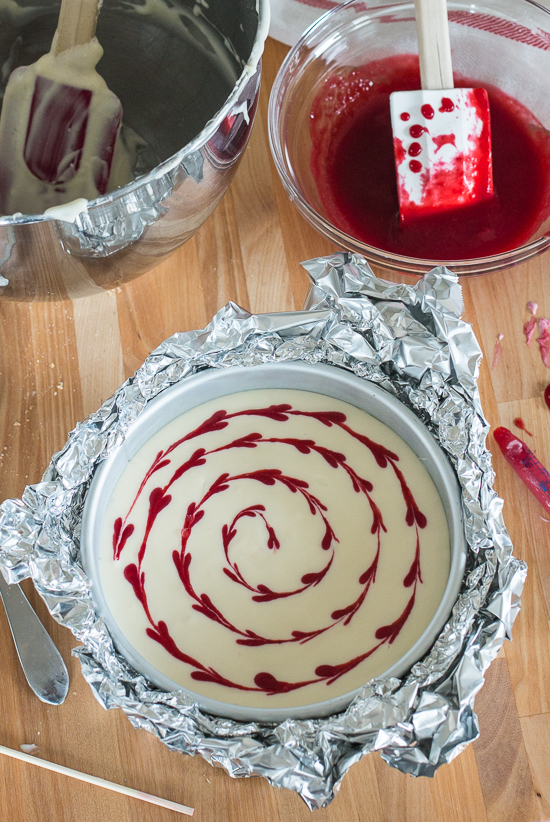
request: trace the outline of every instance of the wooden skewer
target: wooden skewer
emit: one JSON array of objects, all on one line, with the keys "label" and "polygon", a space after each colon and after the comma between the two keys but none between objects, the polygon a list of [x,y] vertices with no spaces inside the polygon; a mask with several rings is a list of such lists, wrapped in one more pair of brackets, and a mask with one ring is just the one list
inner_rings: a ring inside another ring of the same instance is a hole
[{"label": "wooden skewer", "polygon": [[158,806],[191,816],[194,812],[193,808],[151,795],[138,790],[107,781],[101,778],[85,774],[61,765],[47,761],[11,748],[0,746],[0,753],[22,761],[36,765],[45,769],[89,783],[128,796],[145,801]]}]

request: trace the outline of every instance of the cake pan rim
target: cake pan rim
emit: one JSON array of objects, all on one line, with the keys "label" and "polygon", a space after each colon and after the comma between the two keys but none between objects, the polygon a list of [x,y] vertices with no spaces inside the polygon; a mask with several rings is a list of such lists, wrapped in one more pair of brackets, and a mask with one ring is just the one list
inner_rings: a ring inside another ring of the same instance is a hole
[{"label": "cake pan rim", "polygon": [[[114,619],[102,594],[93,546],[109,495],[128,461],[151,436],[185,411],[214,399],[238,392],[258,388],[284,388],[311,391],[344,400],[381,420],[405,440],[419,458],[424,459],[427,453],[435,464],[426,466],[437,487],[445,509],[451,545],[451,565],[448,580],[441,602],[425,630],[407,652],[376,679],[402,676],[427,653],[440,634],[449,617],[460,590],[466,561],[466,544],[458,480],[442,447],[417,415],[390,393],[369,381],[335,365],[290,360],[282,362],[254,365],[210,368],[188,376],[163,390],[147,403],[147,407],[130,426],[123,442],[96,470],[86,496],[81,527],[81,549],[84,568],[92,583],[92,594],[97,612],[102,617],[118,651],[136,670],[157,687],[168,692],[178,691],[186,694],[208,713],[240,721],[279,722],[289,718],[303,719],[318,718],[344,711],[363,686],[329,700],[286,708],[256,708],[219,701],[205,696],[175,682],[152,666],[128,642]],[[374,409],[357,404],[357,396],[379,406],[376,410],[393,413],[405,431],[419,438],[414,444]],[[432,472],[435,465],[440,473],[444,494]],[[422,455],[417,451],[420,441],[426,450]]]}]

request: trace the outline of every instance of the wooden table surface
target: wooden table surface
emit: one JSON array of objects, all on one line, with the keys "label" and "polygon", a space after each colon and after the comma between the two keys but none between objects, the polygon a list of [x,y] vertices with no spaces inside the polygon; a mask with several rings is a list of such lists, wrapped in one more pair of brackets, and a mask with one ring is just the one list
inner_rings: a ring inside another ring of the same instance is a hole
[{"label": "wooden table surface", "polygon": [[[158,344],[174,332],[200,328],[230,299],[255,313],[301,309],[309,283],[299,262],[337,250],[302,220],[282,188],[269,153],[266,125],[268,92],[287,47],[268,40],[264,61],[264,81],[259,113],[248,148],[234,182],[219,207],[191,241],[160,266],[127,285],[73,302],[18,304],[0,300],[0,499],[20,497],[26,485],[39,481],[54,452],[61,448],[74,425],[99,406]],[[504,517],[518,556],[528,562],[529,572],[514,636],[488,670],[486,684],[475,701],[481,729],[480,738],[432,779],[407,777],[391,768],[374,753],[350,769],[333,804],[314,814],[318,822],[538,822],[550,817],[550,518],[493,448],[497,491],[505,500]],[[105,712],[95,700],[70,649],[77,644],[68,630],[54,623],[28,581],[22,585],[60,649],[71,673],[69,695],[61,707],[44,706],[30,691],[21,672],[4,613],[0,613],[0,744],[18,749],[22,743],[36,743],[40,757],[194,807],[198,822],[301,822],[312,814],[293,791],[272,789],[264,779],[234,779],[200,759],[171,752],[151,735],[133,728],[120,710]],[[472,323],[485,355],[479,383],[484,410],[493,427],[501,423],[514,430],[513,418],[521,416],[534,437],[525,437],[543,462],[550,467],[550,413],[541,396],[550,378],[535,341],[527,348],[521,327],[528,318],[527,301],[537,301],[541,317],[550,317],[550,257],[548,253],[510,271],[462,281],[467,320]],[[3,757],[0,761],[0,809],[5,822],[167,822],[185,817]],[[501,361],[491,368],[497,334],[503,333]]]}]

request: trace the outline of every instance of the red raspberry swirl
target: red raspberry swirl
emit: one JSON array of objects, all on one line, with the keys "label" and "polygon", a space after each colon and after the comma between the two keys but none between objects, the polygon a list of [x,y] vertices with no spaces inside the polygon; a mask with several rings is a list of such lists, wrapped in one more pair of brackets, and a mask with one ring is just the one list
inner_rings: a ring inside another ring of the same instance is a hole
[{"label": "red raspberry swirl", "polygon": [[[189,666],[192,680],[217,684],[226,688],[274,695],[293,691],[315,683],[331,684],[356,667],[382,646],[393,643],[408,620],[414,607],[418,585],[423,582],[421,568],[421,532],[427,523],[399,466],[399,457],[388,448],[351,428],[344,413],[337,411],[301,411],[288,403],[231,412],[218,410],[196,428],[158,453],[144,476],[134,500],[124,516],[117,517],[112,532],[113,560],[124,563],[124,550],[129,537],[139,538],[137,561],[124,566],[124,576],[142,607],[148,622],[146,633],[176,659]],[[175,641],[166,622],[155,617],[149,607],[146,575],[142,567],[147,551],[153,550],[151,534],[159,514],[173,504],[171,490],[180,479],[205,465],[211,456],[222,451],[234,452],[234,466],[239,465],[239,452],[275,442],[306,457],[316,454],[336,472],[344,472],[355,504],[362,502],[370,513],[370,532],[375,538],[377,547],[374,557],[357,577],[361,593],[331,614],[330,621],[314,630],[303,630],[298,624],[290,633],[274,638],[265,636],[244,625],[237,625],[193,582],[193,555],[189,547],[194,529],[208,514],[210,506],[231,488],[246,480],[266,488],[278,486],[302,501],[305,515],[322,522],[321,548],[327,559],[302,575],[299,586],[289,590],[279,589],[268,582],[254,583],[248,580],[232,557],[232,545],[244,520],[252,518],[260,522],[265,533],[266,551],[278,551],[281,547],[279,537],[268,517],[265,505],[253,502],[240,510],[222,527],[220,536],[223,549],[223,572],[234,585],[245,590],[254,602],[260,604],[279,599],[295,599],[328,578],[340,541],[329,520],[325,502],[313,494],[307,481],[269,465],[259,470],[223,472],[182,511],[174,510],[173,515],[181,518],[180,545],[172,554],[173,570],[178,575],[182,591],[192,602],[192,608],[227,631],[228,641],[248,647],[291,644],[302,645],[340,625],[348,626],[365,603],[374,585],[383,549],[381,537],[386,528],[382,514],[373,497],[373,482],[357,473],[344,454],[317,443],[314,437],[316,426],[339,429],[350,438],[350,449],[367,449],[379,467],[393,473],[405,506],[405,524],[416,532],[414,558],[401,584],[411,592],[405,607],[390,623],[381,623],[375,632],[375,643],[356,656],[333,664],[318,664],[308,679],[297,681],[281,681],[268,671],[258,670],[250,684],[228,678],[220,671],[191,655]],[[227,443],[214,448],[197,447],[185,461],[177,461],[175,451],[181,445],[221,430],[227,430]],[[294,418],[309,418],[312,438],[285,437],[285,424]],[[267,437],[255,431],[252,422],[256,418],[266,418],[281,425],[281,437]],[[141,533],[137,534],[133,516],[135,506],[142,497],[146,497],[147,518]],[[231,440],[231,420],[245,417],[251,418],[250,432]],[[168,466],[172,473],[165,485],[155,485],[155,473]]]}]

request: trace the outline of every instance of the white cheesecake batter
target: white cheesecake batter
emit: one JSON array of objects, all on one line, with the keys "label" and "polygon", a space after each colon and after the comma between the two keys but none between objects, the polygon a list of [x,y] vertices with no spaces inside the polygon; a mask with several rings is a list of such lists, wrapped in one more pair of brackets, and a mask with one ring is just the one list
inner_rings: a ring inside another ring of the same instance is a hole
[{"label": "white cheesecake batter", "polygon": [[323,701],[352,691],[397,662],[423,633],[442,599],[450,567],[449,533],[441,499],[423,464],[406,443],[384,424],[345,402],[305,391],[272,389],[242,392],[209,402],[189,411],[155,434],[128,463],[111,497],[102,526],[99,562],[101,586],[112,616],[131,645],[158,670],[193,692],[231,704],[265,708],[293,707]]}]

